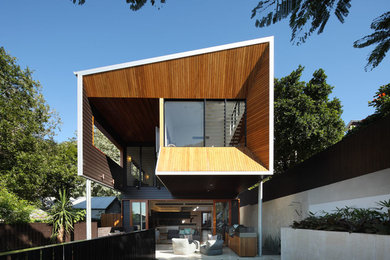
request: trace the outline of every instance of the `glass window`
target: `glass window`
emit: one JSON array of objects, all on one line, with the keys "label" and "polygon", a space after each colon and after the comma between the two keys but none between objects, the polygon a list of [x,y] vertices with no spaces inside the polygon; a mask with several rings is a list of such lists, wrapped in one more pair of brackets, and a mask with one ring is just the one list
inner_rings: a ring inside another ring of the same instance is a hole
[{"label": "glass window", "polygon": [[165,146],[170,147],[200,147],[204,146],[204,104],[202,100],[201,102],[195,101],[165,101]]},{"label": "glass window", "polygon": [[246,141],[245,133],[246,125],[246,102],[243,100],[204,100],[200,101],[165,101],[165,142],[164,146],[171,147],[184,147],[195,146],[218,147],[231,146],[229,147],[246,146]]},{"label": "glass window", "polygon": [[225,101],[206,101],[205,106],[206,111],[205,116],[205,147],[221,147],[225,146],[224,140],[225,132],[224,134],[225,106]]}]

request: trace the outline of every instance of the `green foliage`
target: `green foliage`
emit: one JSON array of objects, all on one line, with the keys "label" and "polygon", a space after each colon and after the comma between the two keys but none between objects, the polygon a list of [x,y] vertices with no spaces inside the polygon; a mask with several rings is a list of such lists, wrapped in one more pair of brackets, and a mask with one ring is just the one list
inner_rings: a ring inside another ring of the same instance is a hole
[{"label": "green foliage", "polygon": [[268,253],[279,255],[281,254],[281,238],[278,236],[274,237],[270,235],[266,235],[264,239],[264,246],[263,244],[264,249],[268,251]]},{"label": "green foliage", "polygon": [[358,132],[361,129],[366,127],[374,122],[390,115],[390,82],[389,84],[381,86],[378,90],[373,97],[373,100],[368,102],[370,107],[371,106],[375,108],[375,112],[359,122],[358,123],[354,128],[350,129],[347,133],[347,135]]},{"label": "green foliage", "polygon": [[[314,0],[265,0],[259,2],[257,6],[252,11],[252,18],[259,16],[255,23],[255,27],[262,27],[269,26],[289,17],[289,25],[292,31],[291,41],[297,44],[303,43],[315,32],[321,34],[333,13],[341,23],[344,23],[345,19],[349,14],[352,0],[326,0],[322,1]],[[377,45],[368,57],[368,62],[365,68],[371,70],[379,65],[390,48],[390,12],[386,12],[372,21],[371,28],[375,32],[354,42],[353,46],[356,48],[363,48],[373,45]]]},{"label": "green foliage", "polygon": [[300,66],[289,75],[280,79],[275,79],[274,89],[275,97],[274,116],[275,114],[275,168],[274,166],[275,174],[279,174],[339,141],[343,137],[344,131],[344,123],[341,117],[342,111],[340,101],[336,98],[329,100],[333,87],[326,83],[326,74],[321,68],[313,73],[313,78],[307,83],[300,80],[304,68]]},{"label": "green foliage", "polygon": [[299,222],[295,221],[292,226],[293,228],[308,229],[334,231],[341,231],[359,233],[386,234],[390,234],[390,219],[388,214],[381,211],[383,209],[368,209],[344,207],[345,208],[337,208],[334,213],[329,213],[323,212],[324,214],[320,216],[316,216],[310,212],[307,218]]},{"label": "green foliage", "polygon": [[98,128],[94,126],[94,146],[104,153],[106,155],[109,157],[118,164],[120,164],[120,150],[102,133]]},{"label": "green foliage", "polygon": [[8,54],[0,47],[0,162],[0,178],[8,190],[24,200],[32,202],[38,205],[47,197],[57,197],[59,189],[68,190],[71,194],[81,181],[77,176],[77,149],[75,139],[58,144],[53,141],[54,131],[59,126],[59,120],[55,113],[51,110],[42,96],[40,83],[32,79],[32,72],[28,69],[23,70],[16,63],[16,59]]},{"label": "green foliage", "polygon": [[34,207],[28,202],[19,198],[14,194],[8,191],[4,184],[5,183],[0,182],[0,223],[10,224],[19,223],[30,223],[30,213],[33,211]]},{"label": "green foliage", "polygon": [[354,42],[353,46],[356,48],[362,48],[370,46],[375,44],[377,45],[371,53],[368,58],[368,62],[365,68],[366,70],[371,68],[371,70],[379,65],[386,55],[390,48],[390,12],[387,12],[376,18],[375,18],[371,25],[371,29],[375,32],[366,36]]},{"label": "green foliage", "polygon": [[[317,31],[318,34],[322,33],[333,12],[340,22],[344,23],[346,17],[348,16],[351,5],[351,0],[327,0],[323,1],[311,0],[265,0],[259,2],[257,6],[252,11],[252,18],[258,15],[267,14],[257,19],[255,23],[256,27],[262,27],[269,26],[287,18],[290,14],[290,25],[292,32],[291,41],[296,41],[297,44],[305,42],[308,37]],[[304,29],[308,28],[307,31]]]}]

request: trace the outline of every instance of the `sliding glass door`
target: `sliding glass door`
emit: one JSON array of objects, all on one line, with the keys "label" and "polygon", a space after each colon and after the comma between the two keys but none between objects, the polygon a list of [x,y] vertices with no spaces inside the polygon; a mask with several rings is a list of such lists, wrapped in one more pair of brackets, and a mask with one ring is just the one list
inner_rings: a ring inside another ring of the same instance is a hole
[{"label": "sliding glass door", "polygon": [[148,205],[147,201],[132,201],[134,200],[130,201],[130,225],[136,230],[143,230],[148,229],[148,209],[147,205]]}]

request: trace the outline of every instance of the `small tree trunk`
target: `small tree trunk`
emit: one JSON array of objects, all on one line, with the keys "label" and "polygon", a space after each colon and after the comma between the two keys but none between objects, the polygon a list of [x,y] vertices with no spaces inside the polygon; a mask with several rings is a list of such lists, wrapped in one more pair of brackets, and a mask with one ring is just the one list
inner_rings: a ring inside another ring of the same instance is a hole
[{"label": "small tree trunk", "polygon": [[57,237],[57,240],[59,243],[63,243],[65,239],[64,238],[65,233],[64,231],[64,227],[62,226],[60,226]]}]

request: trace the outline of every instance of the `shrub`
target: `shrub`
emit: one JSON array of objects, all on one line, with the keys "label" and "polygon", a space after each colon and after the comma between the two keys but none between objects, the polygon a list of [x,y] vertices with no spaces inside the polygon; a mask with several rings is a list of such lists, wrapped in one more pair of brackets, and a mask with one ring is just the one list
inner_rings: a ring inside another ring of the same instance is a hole
[{"label": "shrub", "polygon": [[30,214],[34,208],[28,201],[20,199],[18,196],[8,191],[4,184],[0,182],[0,223],[10,224],[21,223],[30,223]]},{"label": "shrub", "polygon": [[[343,208],[337,208],[334,213],[329,213],[323,212],[323,215],[317,216],[310,211],[308,217],[301,221],[294,221],[292,226],[294,228],[320,230],[335,231],[341,231],[359,233],[386,234],[390,235],[390,200],[388,201],[382,201],[377,204],[383,207],[379,208],[373,208],[369,209],[345,207]],[[382,212],[383,208],[387,208],[389,212]]]}]

